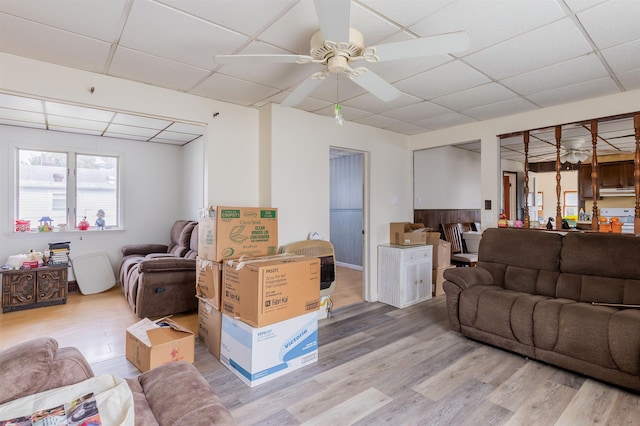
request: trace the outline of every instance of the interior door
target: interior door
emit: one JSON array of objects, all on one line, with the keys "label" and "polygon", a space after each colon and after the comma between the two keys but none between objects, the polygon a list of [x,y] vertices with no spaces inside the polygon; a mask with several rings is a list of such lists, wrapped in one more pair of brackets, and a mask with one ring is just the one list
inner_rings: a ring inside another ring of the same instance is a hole
[{"label": "interior door", "polygon": [[505,174],[503,176],[503,194],[504,200],[503,198],[504,214],[509,221],[511,218],[511,193],[510,189],[511,187],[509,175]]}]

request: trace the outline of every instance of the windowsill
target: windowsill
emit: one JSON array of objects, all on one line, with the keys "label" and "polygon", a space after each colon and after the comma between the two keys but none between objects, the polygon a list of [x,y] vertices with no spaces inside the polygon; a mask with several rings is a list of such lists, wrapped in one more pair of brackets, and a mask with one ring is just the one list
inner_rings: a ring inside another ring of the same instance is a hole
[{"label": "windowsill", "polygon": [[54,237],[59,239],[64,238],[65,235],[74,236],[82,236],[89,235],[94,236],[98,234],[111,233],[124,233],[126,229],[118,228],[116,229],[111,229],[99,230],[95,229],[83,230],[76,230],[78,229],[60,231],[38,232],[11,232],[4,234],[10,238],[29,238],[33,236],[47,236]]}]

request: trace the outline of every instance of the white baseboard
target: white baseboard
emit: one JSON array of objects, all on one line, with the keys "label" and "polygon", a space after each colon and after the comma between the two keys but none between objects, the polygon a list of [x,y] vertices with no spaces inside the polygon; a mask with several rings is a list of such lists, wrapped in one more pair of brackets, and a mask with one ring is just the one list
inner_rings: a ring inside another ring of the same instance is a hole
[{"label": "white baseboard", "polygon": [[337,267],[338,266],[350,269],[361,271],[363,271],[363,267],[359,265],[355,265],[336,261],[335,263]]}]

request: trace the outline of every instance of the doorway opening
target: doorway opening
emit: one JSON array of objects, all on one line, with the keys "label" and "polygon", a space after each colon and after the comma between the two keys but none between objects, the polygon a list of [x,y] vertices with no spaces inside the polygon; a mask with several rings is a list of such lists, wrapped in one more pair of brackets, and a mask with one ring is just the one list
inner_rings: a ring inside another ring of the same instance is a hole
[{"label": "doorway opening", "polygon": [[362,302],[364,298],[364,276],[365,268],[364,232],[366,223],[365,180],[365,156],[363,152],[340,148],[330,147],[330,240],[334,246],[336,261],[336,287],[331,297],[334,309]]}]

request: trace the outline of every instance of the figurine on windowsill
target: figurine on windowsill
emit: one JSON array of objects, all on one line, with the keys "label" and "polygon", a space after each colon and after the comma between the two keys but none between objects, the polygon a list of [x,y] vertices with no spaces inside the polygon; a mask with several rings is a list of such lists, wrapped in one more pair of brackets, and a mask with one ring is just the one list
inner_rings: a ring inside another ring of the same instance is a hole
[{"label": "figurine on windowsill", "polygon": [[546,229],[551,230],[553,229],[553,225],[552,222],[554,222],[554,221],[553,217],[549,217],[548,221],[546,225]]},{"label": "figurine on windowsill", "polygon": [[78,226],[77,226],[79,230],[88,230],[90,226],[89,222],[86,220],[86,216],[84,216],[82,220],[78,223]]},{"label": "figurine on windowsill", "polygon": [[97,227],[97,229],[102,230],[104,230],[105,222],[105,218],[104,220],[105,214],[105,213],[103,209],[99,209],[97,212],[97,218],[95,223]]}]

